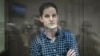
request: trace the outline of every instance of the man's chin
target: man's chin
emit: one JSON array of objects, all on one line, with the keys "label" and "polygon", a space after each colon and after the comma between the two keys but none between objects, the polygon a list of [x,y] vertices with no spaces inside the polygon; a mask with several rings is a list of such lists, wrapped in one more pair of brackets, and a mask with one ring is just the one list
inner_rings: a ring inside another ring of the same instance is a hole
[{"label": "man's chin", "polygon": [[50,26],[46,28],[53,30],[52,29],[58,28],[57,27],[57,25],[53,26]]},{"label": "man's chin", "polygon": [[53,28],[48,28],[48,29],[52,30],[56,28],[57,27]]}]

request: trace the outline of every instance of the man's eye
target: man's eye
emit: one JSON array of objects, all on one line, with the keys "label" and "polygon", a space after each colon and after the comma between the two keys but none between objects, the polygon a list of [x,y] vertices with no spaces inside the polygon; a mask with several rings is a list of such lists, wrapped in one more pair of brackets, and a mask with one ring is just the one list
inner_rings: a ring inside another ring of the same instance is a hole
[{"label": "man's eye", "polygon": [[53,14],[52,17],[56,17],[56,14]]},{"label": "man's eye", "polygon": [[50,17],[48,16],[50,15],[45,15],[46,18]]}]

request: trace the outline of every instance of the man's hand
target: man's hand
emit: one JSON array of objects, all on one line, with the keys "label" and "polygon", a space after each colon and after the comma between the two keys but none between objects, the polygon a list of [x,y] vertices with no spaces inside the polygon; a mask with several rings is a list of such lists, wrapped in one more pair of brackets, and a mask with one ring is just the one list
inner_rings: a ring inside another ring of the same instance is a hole
[{"label": "man's hand", "polygon": [[75,50],[70,49],[67,53],[67,55],[65,56],[76,56],[76,54]]}]

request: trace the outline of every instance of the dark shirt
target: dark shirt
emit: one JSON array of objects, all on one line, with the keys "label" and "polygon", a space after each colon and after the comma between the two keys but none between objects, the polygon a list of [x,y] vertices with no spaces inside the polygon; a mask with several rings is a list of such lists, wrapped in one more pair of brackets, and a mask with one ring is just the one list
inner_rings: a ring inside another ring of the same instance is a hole
[{"label": "dark shirt", "polygon": [[76,46],[77,46],[76,43],[75,39],[73,38],[75,38],[70,32],[66,32],[61,30],[57,30],[59,31],[54,35],[56,36],[56,40],[53,42],[52,40],[47,37],[46,36],[44,33],[45,32],[42,32],[33,40],[31,45],[30,48],[31,52],[30,56],[66,56],[67,53],[69,49],[74,49],[76,53],[76,56],[79,56],[78,49]]}]

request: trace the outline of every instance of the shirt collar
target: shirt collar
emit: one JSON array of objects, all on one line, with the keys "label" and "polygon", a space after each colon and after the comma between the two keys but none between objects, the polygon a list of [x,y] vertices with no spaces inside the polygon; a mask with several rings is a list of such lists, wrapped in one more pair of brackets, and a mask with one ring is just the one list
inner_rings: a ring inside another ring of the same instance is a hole
[{"label": "shirt collar", "polygon": [[[62,30],[60,29],[58,29],[55,35],[57,38],[64,38],[64,34]],[[48,39],[45,34],[44,31],[45,30],[41,31],[41,34],[39,34],[43,37],[41,38],[47,38]]]}]

